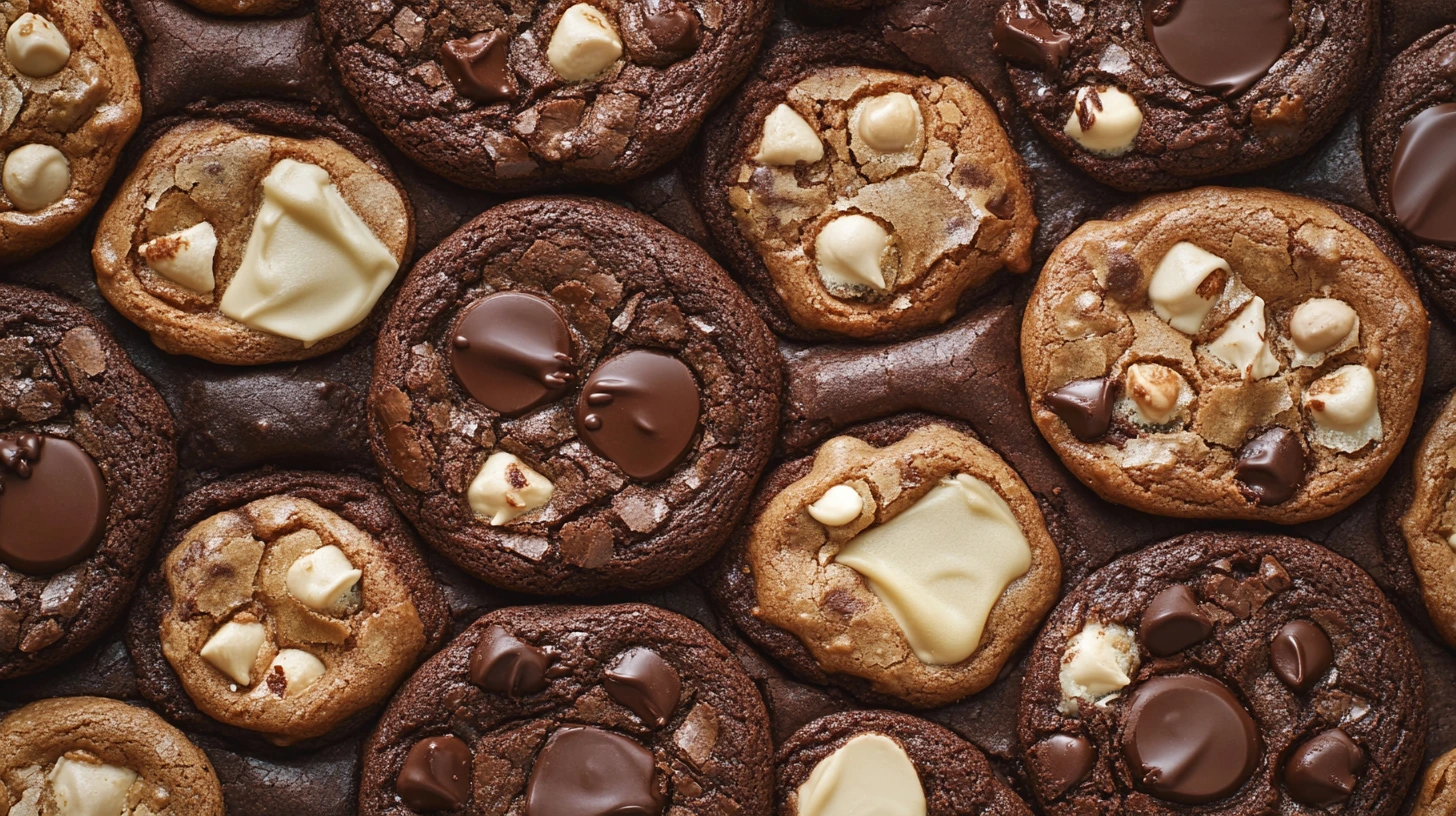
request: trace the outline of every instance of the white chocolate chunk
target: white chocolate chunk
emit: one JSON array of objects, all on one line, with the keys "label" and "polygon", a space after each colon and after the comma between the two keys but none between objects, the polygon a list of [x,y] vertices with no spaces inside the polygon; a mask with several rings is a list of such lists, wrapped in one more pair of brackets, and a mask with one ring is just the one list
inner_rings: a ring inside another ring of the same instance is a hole
[{"label": "white chocolate chunk", "polygon": [[303,604],[318,612],[327,613],[338,610],[341,603],[362,577],[362,572],[354,567],[340,547],[328,545],[299,558],[291,565],[286,576],[286,585],[289,592]]},{"label": "white chocolate chunk", "polygon": [[919,106],[911,95],[900,92],[894,92],[869,99],[859,105],[853,116],[852,127],[863,142],[873,149],[881,152],[890,153],[903,151],[915,144],[923,128],[922,117]]},{"label": "white chocolate chunk", "polygon": [[1304,302],[1293,311],[1290,320],[1290,335],[1295,348],[1304,355],[1314,355],[1332,351],[1358,330],[1359,321],[1356,311],[1343,301],[1329,298],[1315,298]]},{"label": "white chocolate chunk", "polygon": [[560,76],[569,81],[581,81],[601,74],[621,57],[623,50],[622,41],[611,22],[603,11],[588,3],[579,3],[567,9],[557,24],[547,48],[547,60]]},{"label": "white chocolate chunk", "polygon": [[1089,620],[1079,632],[1070,639],[1063,655],[1060,676],[1062,695],[1061,709],[1064,713],[1075,714],[1082,699],[1097,703],[1127,687],[1141,662],[1134,633],[1123,626]]},{"label": "white chocolate chunk", "polygon": [[131,769],[107,764],[76,761],[62,755],[47,777],[56,807],[55,816],[124,816],[129,792],[139,775]]},{"label": "white chocolate chunk", "polygon": [[861,285],[884,291],[887,287],[883,272],[883,259],[891,244],[891,236],[878,222],[863,215],[851,214],[842,216],[826,224],[816,238],[815,249],[818,270],[826,285]]},{"label": "white chocolate chunk", "polygon": [[1240,371],[1246,380],[1258,380],[1277,374],[1281,365],[1271,351],[1268,336],[1264,301],[1256,295],[1229,323],[1221,334],[1207,346],[1208,352],[1217,359]]},{"label": "white chocolate chunk", "polygon": [[69,60],[72,50],[65,37],[53,23],[44,16],[28,12],[18,17],[8,28],[5,39],[6,58],[20,73],[36,78],[49,76],[61,70]]},{"label": "white chocolate chunk", "polygon": [[923,787],[913,763],[899,743],[885,735],[869,733],[854,737],[815,766],[809,777],[797,790],[797,816],[926,816],[927,804]]},{"label": "white chocolate chunk", "polygon": [[1310,384],[1303,399],[1304,406],[1310,413],[1313,423],[1312,441],[1323,446],[1347,453],[1358,450],[1371,442],[1383,439],[1383,428],[1378,406],[1378,392],[1374,375],[1369,368],[1359,365],[1346,365]]},{"label": "white chocolate chunk", "polygon": [[803,117],[787,104],[780,104],[765,118],[760,146],[754,160],[761,164],[775,166],[793,165],[801,162],[811,164],[822,159],[824,155],[824,148],[820,137]]},{"label": "white chocolate chunk", "polygon": [[822,497],[807,508],[809,514],[817,521],[829,527],[837,527],[847,525],[860,517],[864,508],[864,500],[858,491],[848,485],[840,484],[829,488]]},{"label": "white chocolate chunk", "polygon": [[1190,335],[1197,333],[1208,313],[1221,295],[1224,284],[1232,270],[1226,261],[1189,242],[1180,242],[1172,247],[1160,261],[1150,281],[1148,295],[1156,314],[1175,329]]},{"label": "white chocolate chunk", "polygon": [[212,292],[215,287],[214,260],[217,247],[216,233],[212,225],[204,221],[180,231],[144,243],[138,249],[138,253],[155,272],[189,290],[204,294]]},{"label": "white chocolate chunk", "polygon": [[967,659],[978,649],[989,613],[1011,582],[1026,574],[1031,564],[1031,548],[1009,505],[992,487],[967,473],[946,478],[914,504],[882,525],[871,527],[847,542],[834,559],[860,573],[900,626],[917,658],[929,665],[951,665]]},{"label": "white chocolate chunk", "polygon": [[72,180],[69,161],[57,148],[40,144],[27,144],[9,153],[0,172],[0,184],[14,206],[22,212],[35,212],[64,199]]},{"label": "white chocolate chunk", "polygon": [[251,672],[266,639],[265,627],[259,623],[241,623],[229,621],[219,628],[201,649],[200,654],[205,660],[235,682],[243,686],[251,685]]},{"label": "white chocolate chunk", "polygon": [[1183,398],[1185,389],[1185,381],[1177,372],[1163,365],[1149,363],[1130,365],[1125,376],[1125,388],[1134,407],[1135,419],[1146,426],[1158,426],[1168,424],[1179,412],[1179,408],[1186,402]]},{"label": "white chocolate chunk", "polygon": [[[308,652],[297,649],[283,649],[274,658],[264,675],[264,682],[258,689],[289,700],[303,692],[324,675],[326,668],[318,658]],[[280,695],[272,678],[278,674],[280,669],[285,684]]]},{"label": "white chocolate chunk", "polygon": [[307,346],[351,328],[366,318],[399,270],[396,258],[345,201],[323,168],[286,158],[274,166],[263,182],[264,197],[240,266],[218,305],[223,314],[254,329],[299,340]]},{"label": "white chocolate chunk", "polygon": [[547,504],[554,493],[554,486],[551,481],[510,453],[496,451],[487,460],[467,490],[467,500],[475,514],[488,518],[491,526],[500,526],[522,515]]},{"label": "white chocolate chunk", "polygon": [[[1135,99],[1118,87],[1096,87],[1084,87],[1078,90],[1072,113],[1065,124],[1064,133],[1089,152],[1113,157],[1122,155],[1130,151],[1145,119]],[[1091,121],[1085,129],[1079,111],[1083,111]]]}]

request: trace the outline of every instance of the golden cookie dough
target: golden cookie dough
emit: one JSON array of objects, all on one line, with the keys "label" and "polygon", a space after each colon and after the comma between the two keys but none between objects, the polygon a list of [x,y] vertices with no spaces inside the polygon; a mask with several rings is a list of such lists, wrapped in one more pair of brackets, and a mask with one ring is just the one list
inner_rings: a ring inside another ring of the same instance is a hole
[{"label": "golden cookie dough", "polygon": [[1456,542],[1456,479],[1456,399],[1450,399],[1433,423],[1420,447],[1413,467],[1414,493],[1410,507],[1402,517],[1400,524],[1412,565],[1421,585],[1423,598],[1433,624],[1447,643],[1456,646]]},{"label": "golden cookie dough", "polygon": [[1410,816],[1450,816],[1456,813],[1456,749],[1439,757],[1427,768],[1416,803],[1410,812]]}]

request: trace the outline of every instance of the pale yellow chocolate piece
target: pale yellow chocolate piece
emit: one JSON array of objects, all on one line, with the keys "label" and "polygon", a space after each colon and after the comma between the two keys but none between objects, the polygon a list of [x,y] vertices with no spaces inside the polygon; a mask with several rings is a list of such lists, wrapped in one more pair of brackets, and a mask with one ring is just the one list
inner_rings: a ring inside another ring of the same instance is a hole
[{"label": "pale yellow chocolate piece", "polygon": [[1102,704],[1129,684],[1141,661],[1135,634],[1126,627],[1089,620],[1079,632],[1070,639],[1063,656],[1060,677],[1062,692],[1061,710],[1065,713],[1076,714],[1081,700]]},{"label": "pale yellow chocolate piece", "polygon": [[512,454],[498,451],[489,456],[467,490],[467,500],[475,514],[487,519],[492,526],[501,526],[520,516],[546,505],[554,493],[553,483]]},{"label": "pale yellow chocolate piece", "polygon": [[65,198],[72,180],[69,160],[57,148],[41,144],[27,144],[12,151],[6,156],[0,176],[0,182],[6,194],[17,209],[24,212],[34,212],[55,204]]},{"label": "pale yellow chocolate piece", "polygon": [[315,611],[328,614],[338,611],[347,601],[364,573],[352,565],[341,549],[333,545],[328,545],[297,559],[289,569],[286,578],[286,585],[291,595]]},{"label": "pale yellow chocolate piece", "polygon": [[1334,371],[1311,384],[1304,395],[1304,406],[1310,413],[1313,423],[1311,439],[1314,443],[1347,453],[1358,450],[1369,443],[1383,438],[1383,428],[1378,407],[1378,391],[1374,376],[1370,369],[1361,365],[1346,365]]},{"label": "pale yellow chocolate piece", "polygon": [[131,789],[140,775],[135,771],[121,766],[74,760],[62,755],[47,777],[56,807],[55,816],[123,816]]},{"label": "pale yellow chocolate piece", "polygon": [[1305,302],[1295,309],[1290,320],[1290,335],[1295,346],[1302,352],[1309,355],[1330,351],[1347,339],[1352,333],[1358,330],[1358,315],[1349,305],[1340,300],[1329,298],[1315,298]]},{"label": "pale yellow chocolate piece", "polygon": [[47,77],[60,71],[70,59],[71,49],[64,35],[48,18],[34,13],[28,12],[19,16],[8,28],[5,39],[6,56],[11,65],[22,74],[35,78]]},{"label": "pale yellow chocolate piece", "polygon": [[878,734],[864,734],[853,738],[815,766],[809,778],[797,790],[797,816],[925,816],[927,809],[925,793],[914,764],[899,743],[889,737]]},{"label": "pale yellow chocolate piece", "polygon": [[774,166],[789,166],[799,163],[815,163],[824,157],[824,146],[819,136],[797,111],[782,102],[765,118],[760,146],[754,160],[762,164]]},{"label": "pale yellow chocolate piece", "polygon": [[144,243],[138,249],[139,255],[146,261],[149,268],[166,278],[191,291],[201,294],[211,293],[215,289],[214,261],[218,243],[213,225],[204,221],[180,231]]},{"label": "pale yellow chocolate piece", "polygon": [[261,623],[228,621],[217,630],[200,651],[200,655],[217,669],[241,686],[251,685],[253,668],[261,656],[266,639],[266,629]]},{"label": "pale yellow chocolate piece", "polygon": [[[1078,90],[1072,112],[1064,127],[1065,134],[1088,152],[1111,157],[1121,156],[1131,150],[1142,127],[1144,116],[1135,99],[1118,87],[1083,87]],[[1084,129],[1084,119],[1090,120]]]},{"label": "pale yellow chocolate piece", "polygon": [[892,245],[892,238],[888,231],[876,221],[862,215],[853,214],[838,217],[824,226],[815,241],[815,254],[819,273],[827,285],[865,286],[878,290],[886,290],[884,271],[885,257]]},{"label": "pale yellow chocolate piece", "polygon": [[[271,695],[286,698],[294,698],[303,693],[326,674],[326,667],[316,656],[299,649],[282,649],[274,658],[264,675],[265,682],[257,687],[254,693],[258,695]],[[283,678],[281,683],[277,681],[279,677]]]},{"label": "pale yellow chocolate piece", "polygon": [[817,521],[829,527],[840,527],[855,521],[862,515],[865,505],[864,499],[856,489],[848,485],[840,484],[832,487],[817,501],[807,508],[808,513]]},{"label": "pale yellow chocolate piece", "polygon": [[1280,363],[1270,350],[1264,300],[1256,295],[1207,347],[1208,352],[1217,359],[1239,371],[1246,380],[1264,379],[1279,373]]},{"label": "pale yellow chocolate piece", "polygon": [[1167,424],[1177,415],[1186,386],[1182,377],[1175,371],[1159,364],[1132,364],[1127,371],[1125,381],[1126,390],[1135,408],[1137,418],[1142,424],[1154,426]]},{"label": "pale yellow chocolate piece", "polygon": [[1227,262],[1191,243],[1181,242],[1176,244],[1163,256],[1154,272],[1148,288],[1148,297],[1157,315],[1174,328],[1188,335],[1196,334],[1224,288],[1223,284],[1231,270]]},{"label": "pale yellow chocolate piece", "polygon": [[547,60],[555,71],[567,81],[579,81],[589,79],[603,73],[619,59],[623,52],[622,42],[613,24],[603,11],[589,4],[579,3],[568,8],[557,24],[546,50]]},{"label": "pale yellow chocolate piece", "polygon": [[892,92],[887,94],[869,99],[860,104],[852,115],[851,126],[859,138],[872,149],[887,153],[901,152],[916,144],[923,129],[923,121],[919,106],[913,97],[903,92]]},{"label": "pale yellow chocolate piece", "polygon": [[339,193],[327,171],[315,165],[285,159],[277,163],[263,181],[264,196],[242,262],[218,305],[223,314],[254,329],[302,341],[307,346],[362,323],[394,278],[400,264]]}]

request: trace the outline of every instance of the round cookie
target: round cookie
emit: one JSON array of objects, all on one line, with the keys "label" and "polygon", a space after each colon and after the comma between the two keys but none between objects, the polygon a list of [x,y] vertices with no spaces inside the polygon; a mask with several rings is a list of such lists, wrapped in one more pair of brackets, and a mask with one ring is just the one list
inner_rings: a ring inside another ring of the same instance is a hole
[{"label": "round cookie", "polygon": [[779,354],[745,297],[701,249],[644,216],[593,199],[561,197],[517,200],[491,210],[455,233],[415,266],[381,333],[370,399],[371,443],[392,498],[430,544],[467,571],[500,587],[542,594],[577,594],[664,586],[707,560],[729,536],[770,453],[778,416]]},{"label": "round cookie", "polygon": [[781,465],[762,481],[749,519],[713,570],[709,590],[718,606],[739,630],[805,681],[838,685],[868,704],[932,709],[988,687],[1057,599],[1061,562],[1035,497],[1011,467],[960,423],[922,415],[904,415],[843,431],[810,454]]},{"label": "round cookie", "polygon": [[956,314],[963,295],[988,282],[1001,269],[1026,272],[1036,226],[1029,175],[991,106],[971,85],[957,78],[922,76],[888,46],[846,34],[785,39],[768,52],[753,78],[707,126],[694,172],[686,175],[713,239],[774,330],[791,338],[816,340],[881,339],[939,326]]},{"label": "round cookie", "polygon": [[1393,462],[1411,428],[1424,372],[1428,322],[1418,294],[1408,281],[1399,248],[1373,221],[1352,211],[1274,191],[1203,188],[1153,198],[1083,226],[1052,252],[1028,305],[1022,331],[1023,367],[1035,422],[1069,469],[1104,498],[1150,513],[1172,516],[1261,520],[1287,524],[1323,518],[1348,506],[1374,486]]},{"label": "round cookie", "polygon": [[54,665],[84,649],[114,623],[128,604],[172,502],[177,463],[173,421],[166,404],[95,317],[67,300],[28,289],[0,284],[0,679],[29,674]]},{"label": "round cookie", "polygon": [[1453,765],[1456,765],[1456,749],[1446,753],[1439,757],[1427,768],[1419,794],[1409,816],[1449,816],[1456,811],[1456,775],[1453,775]]},{"label": "round cookie", "polygon": [[92,255],[101,292],[124,316],[145,330],[162,350],[225,364],[250,365],[307,359],[338,349],[357,336],[413,251],[414,221],[409,199],[383,158],[368,142],[333,121],[280,105],[245,103],[221,108],[215,116],[184,121],[157,137],[123,184],[99,225]]},{"label": "round cookie", "polygon": [[1422,598],[1434,628],[1447,643],[1456,645],[1456,571],[1456,482],[1456,473],[1453,469],[1451,455],[1456,449],[1456,400],[1448,399],[1444,408],[1433,422],[1420,446],[1412,468],[1413,492],[1409,506],[1400,519],[1400,528],[1412,568],[1420,584]]},{"label": "round cookie", "polygon": [[420,669],[396,695],[364,749],[359,815],[393,816],[445,810],[490,816],[552,816],[565,813],[700,814],[766,814],[771,808],[772,754],[766,711],[754,685],[728,650],[695,622],[651,606],[629,604],[603,607],[553,606],[503,608],[483,616]]},{"label": "round cookie", "polygon": [[0,152],[0,262],[15,261],[49,247],[71,232],[96,204],[112,174],[121,151],[141,119],[140,84],[131,52],[111,17],[97,0],[14,0],[0,12]]},{"label": "round cookie", "polygon": [[1031,816],[1032,812],[1018,796],[1000,782],[979,749],[939,725],[907,715],[885,711],[852,711],[819,718],[796,731],[777,752],[776,816],[831,816],[842,813],[923,814],[927,816]]},{"label": "round cookie", "polygon": [[1446,26],[1418,40],[1389,64],[1373,103],[1366,110],[1363,123],[1365,168],[1380,214],[1397,229],[1410,248],[1423,289],[1448,316],[1456,317],[1456,204],[1456,162],[1448,148],[1456,133],[1456,26]]},{"label": "round cookie", "polygon": [[0,806],[12,814],[151,814],[155,816],[224,816],[226,809],[220,784],[209,758],[182,733],[148,709],[100,697],[71,697],[45,700],[25,706],[0,722]]},{"label": "round cookie", "polygon": [[1234,533],[1195,533],[1119,558],[1068,593],[1050,617],[1028,659],[1019,709],[1019,731],[1034,792],[1049,814],[1127,814],[1335,812],[1379,816],[1396,813],[1420,765],[1426,728],[1426,702],[1421,669],[1402,620],[1367,574],[1336,554],[1301,539]]},{"label": "round cookie", "polygon": [[1216,176],[1256,170],[1307,151],[1335,126],[1367,77],[1380,27],[1380,2],[1364,0],[1113,0],[1084,11],[1081,5],[1043,0],[1005,0],[994,29],[995,50],[1004,58],[1021,108],[1056,150],[1095,179],[1122,190],[1147,191],[1181,187]]},{"label": "round cookie", "polygon": [[357,727],[371,718],[399,684],[444,640],[450,620],[447,605],[411,534],[377,487],[356,477],[301,472],[275,472],[215,482],[181,499],[166,539],[166,554],[148,577],[128,624],[127,644],[137,668],[139,691],[166,715],[186,727],[218,733],[236,740],[286,746]]},{"label": "round cookie", "polygon": [[764,0],[615,0],[597,3],[535,0],[526,4],[408,1],[382,16],[379,10],[352,0],[323,0],[318,14],[332,58],[345,86],[363,110],[395,145],[423,167],[466,186],[500,192],[543,190],[574,182],[618,183],[640,176],[668,162],[687,147],[705,116],[747,73],[767,28],[772,4]]}]

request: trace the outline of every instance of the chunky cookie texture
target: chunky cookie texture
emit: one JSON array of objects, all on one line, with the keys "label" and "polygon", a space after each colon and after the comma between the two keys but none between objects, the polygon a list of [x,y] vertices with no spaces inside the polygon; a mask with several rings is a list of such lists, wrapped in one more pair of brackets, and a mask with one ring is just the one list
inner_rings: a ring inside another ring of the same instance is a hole
[{"label": "chunky cookie texture", "polygon": [[320,5],[320,20],[334,60],[347,89],[392,142],[424,167],[467,186],[503,192],[547,189],[569,182],[615,183],[631,179],[664,164],[686,148],[706,113],[746,75],[766,28],[772,5],[762,0],[613,0],[609,2],[494,4],[408,2],[383,8],[349,0],[328,0]]},{"label": "chunky cookie texture", "polygon": [[772,760],[766,712],[753,684],[727,650],[694,622],[651,606],[630,604],[599,607],[521,607],[501,609],[485,615],[421,668],[397,694],[364,749],[359,811],[362,816],[444,811],[497,815],[551,816],[566,813],[697,814],[770,813]]},{"label": "chunky cookie texture", "polygon": [[1380,4],[1369,0],[1342,2],[1291,2],[1287,0],[1120,0],[1088,6],[1063,0],[1006,0],[995,25],[995,50],[1005,59],[1021,108],[1058,151],[1097,180],[1120,189],[1138,191],[1170,189],[1215,176],[1259,169],[1308,150],[1335,125],[1365,80],[1379,29]]},{"label": "chunky cookie texture", "polygon": [[991,106],[974,88],[958,79],[921,77],[877,45],[846,36],[787,39],[766,56],[755,77],[709,128],[695,183],[709,229],[776,329],[794,338],[878,338],[936,326],[953,317],[963,294],[987,282],[1002,268],[1025,273],[1037,224],[1026,172]]},{"label": "chunky cookie texture", "polygon": [[1452,457],[1456,452],[1456,402],[1449,400],[1433,422],[1418,450],[1412,470],[1413,488],[1409,505],[1400,519],[1399,526],[1412,567],[1420,585],[1421,595],[1432,623],[1441,637],[1451,644],[1456,644],[1456,474],[1451,467]]},{"label": "chunky cookie texture", "polygon": [[158,138],[139,162],[102,219],[92,254],[101,291],[124,315],[147,331],[162,350],[228,364],[256,364],[305,359],[335,350],[359,334],[413,249],[413,213],[406,195],[377,151],[341,126],[286,108],[264,106],[238,116],[186,121]]},{"label": "chunky cookie texture", "polygon": [[1146,512],[1197,518],[1241,518],[1293,523],[1329,516],[1367,493],[1386,472],[1409,432],[1424,374],[1428,323],[1421,300],[1398,262],[1400,251],[1367,217],[1274,191],[1203,188],[1154,198],[1079,229],[1052,253],[1028,305],[1022,333],[1023,364],[1035,421],[1070,470],[1105,498]]},{"label": "chunky cookie texture", "polygon": [[1402,621],[1369,576],[1352,563],[1307,541],[1277,536],[1201,533],[1183,537],[1122,558],[1094,574],[1066,596],[1047,622],[1028,661],[1019,710],[1019,729],[1035,794],[1050,814],[1124,814],[1326,812],[1379,815],[1396,813],[1420,765],[1428,709],[1420,669]]},{"label": "chunky cookie texture", "polygon": [[16,261],[54,244],[75,228],[97,202],[113,171],[122,148],[134,132],[141,118],[140,85],[131,53],[112,19],[96,0],[9,0],[0,6],[0,261]]},{"label": "chunky cookie texture", "polygon": [[1456,761],[1456,751],[1450,751],[1436,759],[1427,769],[1414,806],[1411,811],[1412,816],[1444,816],[1456,810],[1456,790],[1453,766]]},{"label": "chunky cookie texture", "polygon": [[666,585],[709,558],[726,539],[769,456],[778,417],[779,359],[769,334],[741,293],[703,251],[650,219],[602,202],[581,198],[539,198],[506,203],[468,224],[415,266],[381,334],[370,401],[371,442],[393,499],[432,545],[469,572],[504,588],[545,594],[588,593]]}]

